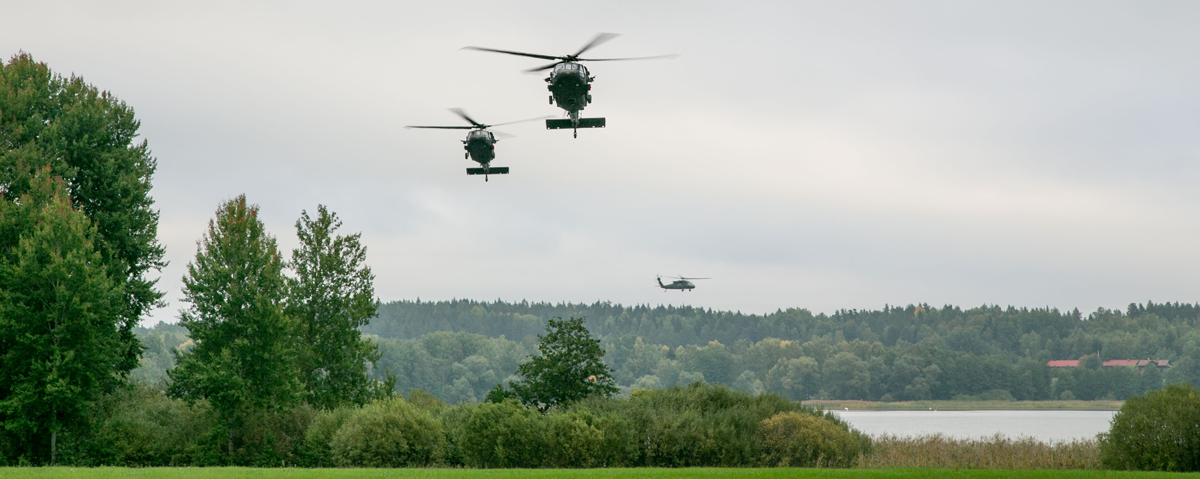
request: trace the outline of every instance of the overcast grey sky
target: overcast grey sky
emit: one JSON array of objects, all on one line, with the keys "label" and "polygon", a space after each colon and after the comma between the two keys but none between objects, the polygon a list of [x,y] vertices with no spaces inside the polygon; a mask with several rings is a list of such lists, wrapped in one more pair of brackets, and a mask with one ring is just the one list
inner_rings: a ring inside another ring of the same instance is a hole
[{"label": "overcast grey sky", "polygon": [[[133,105],[159,164],[153,194],[162,215],[159,234],[171,262],[160,280],[170,305],[152,317],[171,321],[177,315],[180,279],[217,204],[242,192],[262,208],[264,221],[287,251],[295,245],[293,225],[301,210],[325,204],[342,217],[347,232],[362,231],[380,299],[471,299],[684,304],[757,313],[798,306],[817,312],[910,303],[1076,307],[1086,311],[1137,301],[1200,301],[1200,3],[1179,1],[711,2],[194,2],[4,2],[0,49],[6,58],[22,49],[60,73],[75,73]],[[584,113],[608,118],[608,129],[580,131],[579,138],[532,123],[498,128],[517,137],[498,143],[496,164],[513,172],[488,183],[465,175],[459,132],[404,130],[407,124],[456,124],[447,107],[462,107],[482,122],[496,123],[554,113],[541,77],[519,73],[545,61],[464,50],[467,44],[550,54],[572,53],[599,31],[623,35],[591,52],[596,56],[683,55],[671,61],[593,63],[595,101]],[[714,277],[689,293],[663,293],[653,284],[656,273]]]}]

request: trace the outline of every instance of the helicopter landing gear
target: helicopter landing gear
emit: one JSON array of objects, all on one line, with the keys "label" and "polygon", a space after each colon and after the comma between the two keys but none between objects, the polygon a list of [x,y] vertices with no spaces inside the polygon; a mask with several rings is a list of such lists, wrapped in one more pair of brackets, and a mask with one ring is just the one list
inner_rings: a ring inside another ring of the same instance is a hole
[{"label": "helicopter landing gear", "polygon": [[554,99],[552,94],[550,97],[549,95],[549,104],[552,105],[554,104]]},{"label": "helicopter landing gear", "polygon": [[573,130],[573,137],[576,138],[577,138],[577,130]]},{"label": "helicopter landing gear", "polygon": [[589,105],[592,101],[592,96],[589,94],[587,94],[586,99],[587,103],[589,103]]},{"label": "helicopter landing gear", "polygon": [[469,152],[465,153],[464,154],[464,159],[469,159]]}]

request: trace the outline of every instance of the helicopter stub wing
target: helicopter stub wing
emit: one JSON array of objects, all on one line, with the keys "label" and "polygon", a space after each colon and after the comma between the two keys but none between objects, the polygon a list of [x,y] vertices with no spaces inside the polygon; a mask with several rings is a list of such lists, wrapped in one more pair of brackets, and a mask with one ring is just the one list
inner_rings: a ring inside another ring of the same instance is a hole
[{"label": "helicopter stub wing", "polygon": [[466,170],[468,175],[486,175],[509,174],[509,167],[491,167],[486,169],[484,168],[467,168]]},{"label": "helicopter stub wing", "polygon": [[577,125],[569,119],[546,119],[546,129],[563,129],[586,128],[606,128],[606,118],[580,118]]}]

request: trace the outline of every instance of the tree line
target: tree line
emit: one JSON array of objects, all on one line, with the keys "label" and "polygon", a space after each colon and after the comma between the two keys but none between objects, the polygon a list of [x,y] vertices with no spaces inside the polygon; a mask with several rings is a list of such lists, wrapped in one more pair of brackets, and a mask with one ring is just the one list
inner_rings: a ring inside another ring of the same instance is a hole
[{"label": "tree line", "polygon": [[158,216],[149,193],[156,164],[145,140],[137,141],[139,124],[130,106],[75,77],[64,78],[22,52],[0,67],[0,366],[0,463],[57,464],[63,457],[99,457],[95,449],[110,450],[96,429],[121,401],[138,399],[129,393],[131,372],[149,360],[163,369],[131,375],[157,381],[159,393],[179,403],[176,410],[201,410],[212,425],[201,434],[221,445],[224,459],[281,439],[278,428],[302,408],[329,409],[393,396],[393,383],[369,378],[366,368],[379,357],[377,345],[364,339],[359,331],[376,312],[378,304],[358,234],[340,235],[337,216],[320,205],[313,216],[303,211],[295,226],[300,246],[286,259],[258,217],[258,208],[241,195],[221,204],[200,241],[183,281],[184,308],[180,312],[179,330],[148,340],[149,351],[134,332],[137,322],[164,296],[147,274],[163,267],[163,248],[156,239]]},{"label": "tree line", "polygon": [[[770,391],[795,399],[917,400],[922,399],[1122,399],[1173,383],[1200,385],[1200,317],[1200,305],[1173,303],[1131,304],[1125,311],[1102,308],[1085,316],[1077,311],[989,306],[967,309],[950,306],[934,308],[924,304],[869,310],[841,310],[827,316],[796,308],[763,315],[685,307],[622,306],[614,303],[574,304],[483,302],[464,300],[428,302],[416,300],[387,303],[363,331],[375,335],[384,352],[380,363],[399,372],[398,384],[421,386],[448,401],[477,399],[493,380],[501,382],[515,371],[515,362],[502,360],[488,349],[462,355],[448,354],[439,342],[458,337],[462,344],[497,340],[494,347],[517,355],[531,351],[530,335],[555,315],[586,316],[588,328],[600,336],[616,381],[625,390],[678,386],[701,380],[749,392]],[[1167,370],[1099,367],[1103,359],[1168,359],[1174,367]],[[1081,368],[1047,368],[1047,360],[1083,358]],[[456,345],[451,351],[476,351]]]}]

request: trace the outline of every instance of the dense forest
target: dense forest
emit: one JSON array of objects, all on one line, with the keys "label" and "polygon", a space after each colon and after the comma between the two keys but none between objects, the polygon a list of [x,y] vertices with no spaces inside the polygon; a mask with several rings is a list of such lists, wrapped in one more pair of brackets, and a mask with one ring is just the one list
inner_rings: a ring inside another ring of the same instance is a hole
[{"label": "dense forest", "polygon": [[[607,360],[622,390],[666,388],[703,381],[751,393],[772,391],[793,399],[861,399],[891,401],[931,399],[1122,399],[1175,382],[1200,384],[1199,305],[1174,303],[1131,304],[1125,311],[1101,309],[1086,315],[1076,311],[988,306],[969,309],[920,305],[869,310],[841,310],[827,316],[796,308],[760,315],[685,307],[490,302],[457,300],[438,302],[400,301],[383,304],[363,332],[379,344],[381,356],[374,366],[378,378],[388,370],[397,377],[397,390],[423,389],[450,403],[481,400],[494,385],[512,380],[518,364],[536,351],[536,337],[550,317],[585,317],[588,328],[602,340]],[[133,377],[151,379],[163,376],[162,369],[170,366],[169,350],[188,341],[182,329],[162,323],[153,330],[139,329],[148,350]],[[1103,359],[1168,359],[1173,366],[1166,370],[1100,367]],[[1048,359],[1084,359],[1079,368],[1048,368]]]}]

